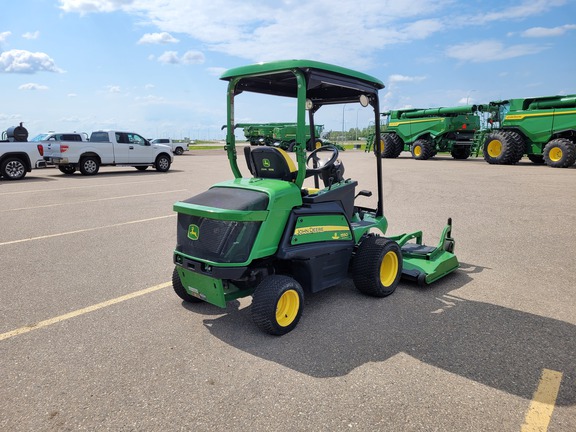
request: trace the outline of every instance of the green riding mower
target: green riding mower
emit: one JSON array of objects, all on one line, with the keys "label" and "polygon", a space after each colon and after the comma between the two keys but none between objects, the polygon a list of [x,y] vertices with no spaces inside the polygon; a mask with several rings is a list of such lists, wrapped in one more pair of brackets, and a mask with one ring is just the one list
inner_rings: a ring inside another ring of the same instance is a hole
[{"label": "green riding mower", "polygon": [[[206,191],[173,205],[178,214],[177,241],[174,257],[173,287],[177,295],[186,302],[206,302],[224,308],[229,301],[252,295],[251,314],[254,322],[264,333],[283,335],[293,330],[299,321],[304,307],[304,296],[335,286],[351,276],[358,290],[370,296],[385,297],[394,292],[402,275],[426,285],[457,269],[459,265],[455,255],[450,220],[443,231],[439,244],[433,248],[422,244],[422,232],[417,232],[385,237],[388,223],[383,213],[382,169],[379,151],[374,152],[378,189],[376,206],[372,209],[355,204],[357,196],[371,197],[372,193],[365,190],[356,191],[358,182],[344,177],[344,167],[335,146],[323,146],[306,154],[306,137],[315,138],[314,113],[325,105],[358,103],[373,110],[376,136],[380,136],[378,91],[384,87],[381,81],[366,74],[328,64],[305,60],[291,60],[251,65],[227,70],[220,79],[228,81],[227,102],[228,108],[226,150],[234,179],[216,184]],[[243,177],[239,167],[233,126],[235,98],[245,92],[292,98],[296,100],[296,162],[282,149],[264,146],[243,148],[249,175]],[[307,177],[314,187],[303,187]]]}]

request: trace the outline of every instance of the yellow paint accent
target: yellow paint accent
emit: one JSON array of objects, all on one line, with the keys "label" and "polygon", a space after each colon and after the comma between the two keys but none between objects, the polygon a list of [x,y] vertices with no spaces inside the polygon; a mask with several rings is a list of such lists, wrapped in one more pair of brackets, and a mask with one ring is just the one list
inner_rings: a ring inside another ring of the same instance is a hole
[{"label": "yellow paint accent", "polygon": [[509,120],[523,120],[524,118],[531,117],[554,116],[563,115],[576,114],[576,111],[567,111],[559,112],[555,111],[551,111],[549,112],[542,113],[524,114],[509,114],[505,116],[504,121]]},{"label": "yellow paint accent", "polygon": [[562,373],[553,370],[543,369],[539,384],[534,394],[523,424],[520,432],[546,432],[552,415],[559,389],[562,377]]},{"label": "yellow paint accent", "polygon": [[491,157],[495,158],[500,156],[502,152],[502,144],[500,140],[494,139],[489,142],[487,147],[487,151],[490,157]]},{"label": "yellow paint accent", "polygon": [[91,312],[134,298],[171,286],[171,282],[166,282],[161,284],[138,291],[93,305],[65,314],[33,324],[19,328],[15,330],[0,334],[0,341],[27,333],[31,331],[36,330]]},{"label": "yellow paint accent", "polygon": [[292,323],[296,317],[300,308],[300,300],[298,294],[295,290],[287,290],[282,294],[277,303],[276,314],[276,320],[279,325],[283,327],[286,327]]},{"label": "yellow paint accent", "polygon": [[391,122],[387,125],[393,127],[402,124],[410,124],[426,122],[443,120],[445,118],[441,117],[438,117],[434,118],[429,118],[421,120],[411,120],[403,121]]},{"label": "yellow paint accent", "polygon": [[308,227],[303,227],[295,229],[294,235],[300,235],[313,234],[325,232],[336,231],[349,231],[348,226],[312,226]]}]

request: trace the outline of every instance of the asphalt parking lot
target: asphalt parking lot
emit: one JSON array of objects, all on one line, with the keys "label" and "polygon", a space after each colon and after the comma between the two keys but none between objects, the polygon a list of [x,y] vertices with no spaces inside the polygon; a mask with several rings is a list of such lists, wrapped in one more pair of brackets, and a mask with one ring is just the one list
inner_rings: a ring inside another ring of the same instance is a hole
[{"label": "asphalt parking lot", "polygon": [[[576,168],[559,169],[537,166],[525,159],[515,166],[490,166],[480,159],[456,161],[447,156],[418,162],[404,154],[397,160],[383,160],[385,212],[391,234],[423,229],[425,243],[435,244],[448,217],[452,217],[460,270],[424,289],[404,281],[392,296],[379,300],[361,295],[350,281],[306,298],[304,314],[295,330],[280,338],[261,333],[250,320],[250,298],[233,302],[224,310],[207,304],[185,305],[170,287],[177,220],[172,205],[232,176],[223,151],[190,151],[176,158],[169,173],[140,172],[132,168],[102,168],[97,177],[65,176],[55,169],[33,170],[23,181],[0,181],[0,431],[112,430],[117,431],[466,431],[576,431]],[[359,180],[359,188],[376,191],[374,158],[361,150],[342,153],[347,176]],[[374,198],[360,198],[371,205]]]}]

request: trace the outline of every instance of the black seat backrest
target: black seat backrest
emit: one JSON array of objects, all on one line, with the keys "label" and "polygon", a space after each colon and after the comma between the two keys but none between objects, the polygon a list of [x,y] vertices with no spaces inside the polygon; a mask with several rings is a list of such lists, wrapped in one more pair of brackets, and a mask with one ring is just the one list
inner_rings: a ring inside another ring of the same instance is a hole
[{"label": "black seat backrest", "polygon": [[263,178],[270,178],[291,181],[295,179],[297,172],[296,166],[288,154],[284,150],[273,147],[263,146],[259,146],[246,153],[250,155],[248,166],[253,168],[252,174],[256,177]]}]

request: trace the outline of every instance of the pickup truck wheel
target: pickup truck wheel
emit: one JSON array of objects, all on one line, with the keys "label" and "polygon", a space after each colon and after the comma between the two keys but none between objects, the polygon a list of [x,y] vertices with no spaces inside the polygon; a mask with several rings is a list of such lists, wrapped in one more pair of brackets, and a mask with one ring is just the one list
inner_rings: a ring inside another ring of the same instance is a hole
[{"label": "pickup truck wheel", "polygon": [[182,147],[176,147],[174,151],[174,154],[177,155],[182,155],[184,151]]},{"label": "pickup truck wheel", "polygon": [[147,166],[136,166],[135,168],[140,171],[144,171],[149,167]]},{"label": "pickup truck wheel", "polygon": [[89,156],[81,159],[79,166],[80,172],[84,175],[89,176],[97,174],[99,170],[99,161],[95,157]]},{"label": "pickup truck wheel", "polygon": [[171,163],[170,158],[166,155],[159,155],[156,160],[155,165],[156,170],[160,172],[165,172],[169,170]]},{"label": "pickup truck wheel", "polygon": [[64,166],[59,166],[58,169],[63,173],[67,175],[72,175],[76,170],[76,168],[72,165],[62,165]]},{"label": "pickup truck wheel", "polygon": [[24,178],[26,174],[26,167],[24,163],[20,158],[16,157],[9,157],[2,163],[1,170],[1,176],[7,180],[19,180]]}]

